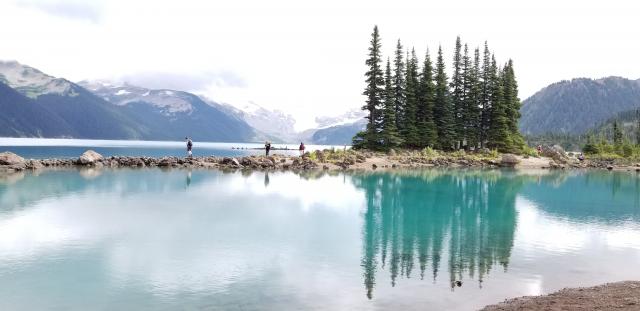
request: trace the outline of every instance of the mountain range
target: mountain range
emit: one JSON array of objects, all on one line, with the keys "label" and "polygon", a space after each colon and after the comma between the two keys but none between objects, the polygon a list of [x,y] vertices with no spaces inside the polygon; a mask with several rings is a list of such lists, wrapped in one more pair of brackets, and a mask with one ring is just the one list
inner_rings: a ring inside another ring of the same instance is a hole
[{"label": "mountain range", "polygon": [[241,119],[228,114],[205,102],[193,94],[169,90],[152,90],[127,85],[121,86],[84,82],[77,84],[64,79],[50,76],[34,68],[14,62],[0,62],[0,106],[3,111],[0,126],[0,136],[107,139],[170,140],[182,140],[186,135],[202,141],[255,141],[259,135],[254,129]]},{"label": "mountain range", "polygon": [[640,80],[631,80],[619,77],[608,77],[600,79],[579,78],[568,81],[563,81],[549,85],[523,101],[521,109],[520,130],[526,135],[535,135],[549,133],[572,134],[570,135],[582,134],[622,112],[640,108]]},{"label": "mountain range", "polygon": [[304,141],[310,143],[349,143],[352,136],[347,130],[342,138],[331,134],[332,129],[355,122],[354,118],[361,119],[363,113],[351,111],[342,116],[317,118],[318,128],[296,133],[294,128],[295,118],[279,110],[270,110],[251,102],[239,108],[187,92],[167,89],[150,89],[125,83],[116,83],[108,81],[82,81],[77,83],[48,75],[32,67],[13,61],[6,62],[0,61],[0,108],[4,112],[0,117],[0,137],[32,137],[110,139],[165,140],[179,140],[187,136],[199,141],[254,142],[270,140],[278,143]]},{"label": "mountain range", "polygon": [[[48,75],[36,69],[13,61],[0,62],[0,137],[27,137],[159,140],[180,140],[187,135],[198,141],[253,142],[268,140],[280,143],[294,143],[301,141],[311,144],[323,144],[344,145],[351,143],[351,138],[366,126],[365,113],[360,110],[351,110],[339,116],[322,116],[315,119],[317,127],[300,132],[295,131],[295,119],[290,115],[278,110],[270,110],[253,103],[237,107],[184,91],[164,89],[150,89],[125,83],[116,83],[108,81],[82,81],[77,83]],[[550,133],[575,135],[584,133],[625,112],[640,108],[640,80],[631,80],[618,77],[609,77],[600,79],[581,78],[550,84],[522,102],[520,128],[525,135],[534,135]]]}]

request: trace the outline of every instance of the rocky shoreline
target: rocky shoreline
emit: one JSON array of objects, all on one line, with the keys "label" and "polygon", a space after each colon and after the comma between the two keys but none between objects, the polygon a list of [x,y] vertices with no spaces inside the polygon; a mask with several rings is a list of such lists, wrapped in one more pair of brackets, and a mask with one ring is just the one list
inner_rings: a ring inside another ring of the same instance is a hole
[{"label": "rocky shoreline", "polygon": [[623,165],[617,164],[613,161],[605,161],[579,160],[553,148],[540,157],[523,156],[508,154],[484,153],[471,153],[467,154],[463,152],[426,154],[420,151],[391,151],[387,153],[349,150],[345,151],[326,150],[307,153],[302,156],[289,156],[276,154],[269,156],[219,157],[212,156],[188,158],[172,157],[142,157],[119,156],[105,157],[89,149],[77,158],[53,159],[26,159],[10,152],[0,153],[0,174],[26,170],[35,170],[47,168],[82,167],[106,167],[110,168],[131,167],[226,169],[275,170],[363,170],[367,171],[378,170],[413,169],[436,167],[467,168],[491,168],[510,167],[518,169],[583,169],[588,168],[635,171],[640,172],[640,163]]},{"label": "rocky shoreline", "polygon": [[487,306],[480,310],[487,311],[539,310],[640,310],[640,282],[628,281],[623,282],[609,283],[593,287],[579,288],[566,288],[551,294],[539,296],[528,296],[510,299],[498,304]]}]

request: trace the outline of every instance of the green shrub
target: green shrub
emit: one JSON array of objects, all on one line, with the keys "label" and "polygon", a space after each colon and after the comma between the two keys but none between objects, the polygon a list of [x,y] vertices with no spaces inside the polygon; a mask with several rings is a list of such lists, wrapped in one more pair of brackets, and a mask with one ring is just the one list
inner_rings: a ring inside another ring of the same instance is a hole
[{"label": "green shrub", "polygon": [[459,158],[464,158],[466,156],[466,152],[462,149],[455,151],[451,153],[451,156]]},{"label": "green shrub", "polygon": [[438,156],[438,152],[430,147],[427,147],[423,149],[422,148],[421,152],[420,152],[422,156],[427,157],[434,157]]},{"label": "green shrub", "polygon": [[588,154],[596,154],[600,153],[599,145],[592,142],[588,142],[582,149],[583,153]]},{"label": "green shrub", "polygon": [[633,156],[634,150],[633,146],[629,143],[625,143],[622,147],[622,156],[628,158]]},{"label": "green shrub", "polygon": [[522,149],[521,153],[522,155],[526,155],[532,157],[537,157],[539,156],[537,150],[531,147],[525,145]]}]

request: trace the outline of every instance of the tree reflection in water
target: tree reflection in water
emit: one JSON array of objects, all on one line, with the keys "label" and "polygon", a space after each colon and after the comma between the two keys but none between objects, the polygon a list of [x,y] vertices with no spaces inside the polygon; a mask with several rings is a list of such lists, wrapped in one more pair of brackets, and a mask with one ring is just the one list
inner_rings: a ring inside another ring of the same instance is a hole
[{"label": "tree reflection in water", "polygon": [[357,175],[353,177],[355,185],[365,191],[367,204],[363,217],[364,221],[362,233],[363,253],[361,264],[368,299],[372,298],[378,269],[388,270],[391,278],[391,285],[395,286],[399,276],[409,278],[418,272],[421,279],[430,274],[435,283],[443,260],[446,260],[452,289],[456,280],[462,280],[465,274],[478,281],[480,286],[485,276],[497,264],[507,270],[516,228],[515,197],[527,177],[503,171],[445,171],[431,170],[421,172],[394,174],[379,174]]}]

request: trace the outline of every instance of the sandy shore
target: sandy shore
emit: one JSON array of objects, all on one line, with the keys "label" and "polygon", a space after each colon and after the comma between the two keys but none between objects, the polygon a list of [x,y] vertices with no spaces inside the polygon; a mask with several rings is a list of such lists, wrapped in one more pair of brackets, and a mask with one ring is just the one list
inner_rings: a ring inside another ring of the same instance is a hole
[{"label": "sandy shore", "polygon": [[570,310],[640,310],[640,282],[634,281],[623,281],[625,282],[610,283],[592,287],[580,288],[567,288],[548,295],[538,296],[528,296],[510,299],[498,304],[487,306],[481,310],[486,311],[534,310],[547,310],[551,311]]}]

